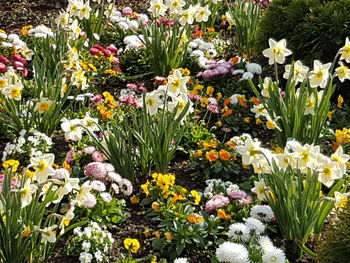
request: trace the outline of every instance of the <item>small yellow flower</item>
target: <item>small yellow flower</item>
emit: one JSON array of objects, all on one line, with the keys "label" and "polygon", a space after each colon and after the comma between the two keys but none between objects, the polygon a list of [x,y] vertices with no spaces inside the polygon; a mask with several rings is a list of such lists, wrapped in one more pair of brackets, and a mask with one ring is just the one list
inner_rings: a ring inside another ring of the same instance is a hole
[{"label": "small yellow flower", "polygon": [[222,93],[220,92],[218,92],[217,95],[216,99],[219,101],[222,97]]},{"label": "small yellow flower", "polygon": [[267,121],[266,123],[266,127],[269,129],[275,130],[276,129],[276,125],[271,121]]},{"label": "small yellow flower", "polygon": [[170,241],[173,239],[173,234],[170,232],[165,232],[164,235],[167,240]]},{"label": "small yellow flower", "polygon": [[149,187],[150,183],[147,179],[147,182],[141,185],[141,189],[143,190],[146,195],[147,196],[148,196],[150,192],[149,191]]},{"label": "small yellow flower", "polygon": [[160,237],[161,236],[159,231],[157,231],[153,233],[155,235],[156,239],[159,239]]},{"label": "small yellow flower", "polygon": [[140,201],[140,199],[136,196],[135,195],[131,197],[130,200],[132,204],[138,204]]},{"label": "small yellow flower", "polygon": [[333,111],[329,111],[327,114],[328,120],[331,121],[332,121],[333,115],[335,111],[334,109]]},{"label": "small yellow flower", "polygon": [[189,193],[191,193],[192,197],[194,197],[194,201],[195,205],[199,205],[200,201],[201,201],[201,197],[197,191],[195,190],[193,190]]},{"label": "small yellow flower", "polygon": [[133,253],[137,253],[137,252],[140,248],[140,244],[138,240],[137,239],[127,238],[124,241],[124,246],[129,252]]},{"label": "small yellow flower", "polygon": [[207,86],[206,93],[208,96],[212,97],[214,90],[215,89],[211,86]]},{"label": "small yellow flower", "polygon": [[27,226],[23,232],[22,230],[22,234],[21,232],[22,237],[28,237],[31,233],[32,232],[29,226]]},{"label": "small yellow flower", "polygon": [[247,117],[243,119],[243,122],[248,123],[250,123],[250,117]]},{"label": "small yellow flower", "polygon": [[338,108],[342,108],[342,105],[344,101],[344,98],[340,95],[339,94],[337,101],[337,106]]},{"label": "small yellow flower", "polygon": [[158,212],[160,208],[160,204],[157,202],[153,202],[151,206],[153,210],[157,212],[157,210]]},{"label": "small yellow flower", "polygon": [[19,165],[20,164],[19,161],[11,159],[9,160],[5,160],[7,161],[3,162],[3,167],[6,168],[12,167],[11,171],[14,172],[16,172]]}]

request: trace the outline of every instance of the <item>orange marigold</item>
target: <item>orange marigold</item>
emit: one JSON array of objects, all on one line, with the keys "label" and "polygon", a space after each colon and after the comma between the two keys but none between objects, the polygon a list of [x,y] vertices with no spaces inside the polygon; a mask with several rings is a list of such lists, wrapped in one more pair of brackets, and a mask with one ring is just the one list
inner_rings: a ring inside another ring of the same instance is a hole
[{"label": "orange marigold", "polygon": [[218,152],[214,150],[212,150],[206,153],[206,159],[210,162],[215,162],[218,158]]},{"label": "orange marigold", "polygon": [[197,214],[192,214],[187,216],[187,220],[191,223],[195,223],[196,224],[202,222],[204,222],[205,221],[203,217]]},{"label": "orange marigold", "polygon": [[225,161],[230,160],[231,157],[231,153],[224,149],[223,149],[219,151],[219,155],[220,159]]}]

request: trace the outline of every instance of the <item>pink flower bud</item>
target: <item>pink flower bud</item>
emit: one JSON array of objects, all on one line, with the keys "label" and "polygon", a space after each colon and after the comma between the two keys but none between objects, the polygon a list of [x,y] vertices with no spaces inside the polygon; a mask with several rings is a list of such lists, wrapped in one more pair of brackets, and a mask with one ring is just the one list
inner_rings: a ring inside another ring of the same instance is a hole
[{"label": "pink flower bud", "polygon": [[119,64],[120,62],[118,58],[114,58],[114,60],[110,63],[115,64]]},{"label": "pink flower bud", "polygon": [[126,88],[127,88],[131,90],[137,90],[138,88],[136,84],[132,83],[128,83],[126,86]]},{"label": "pink flower bud", "polygon": [[102,51],[104,48],[105,47],[100,46],[102,45],[96,44],[92,47],[98,49]]},{"label": "pink flower bud", "polygon": [[97,55],[97,57],[100,53],[100,50],[96,48],[92,48],[88,51],[93,55]]},{"label": "pink flower bud", "polygon": [[23,78],[24,76],[25,78],[28,74],[28,69],[24,67],[22,71]]},{"label": "pink flower bud", "polygon": [[112,54],[112,52],[106,49],[103,49],[101,50],[103,54],[107,57],[110,57]]},{"label": "pink flower bud", "polygon": [[122,69],[121,68],[116,66],[117,67],[113,67],[112,69],[118,72],[122,72]]},{"label": "pink flower bud", "polygon": [[119,53],[118,49],[112,44],[110,44],[106,49],[112,52],[114,56],[115,55],[118,55]]},{"label": "pink flower bud", "polygon": [[9,61],[6,57],[2,56],[0,56],[0,62],[5,63],[3,64],[8,64],[9,62]]},{"label": "pink flower bud", "polygon": [[18,54],[14,54],[11,56],[12,60],[21,62],[21,63],[25,64],[26,62],[27,61]]},{"label": "pink flower bud", "polygon": [[123,16],[129,16],[133,14],[133,10],[129,7],[125,7],[127,8],[123,8],[121,12]]},{"label": "pink flower bud", "polygon": [[7,71],[6,65],[0,62],[0,72],[6,72],[6,69]]},{"label": "pink flower bud", "polygon": [[102,95],[98,94],[96,94],[91,100],[92,103],[97,103],[103,99]]},{"label": "pink flower bud", "polygon": [[23,69],[24,68],[24,64],[18,61],[16,61],[12,64],[18,69]]}]

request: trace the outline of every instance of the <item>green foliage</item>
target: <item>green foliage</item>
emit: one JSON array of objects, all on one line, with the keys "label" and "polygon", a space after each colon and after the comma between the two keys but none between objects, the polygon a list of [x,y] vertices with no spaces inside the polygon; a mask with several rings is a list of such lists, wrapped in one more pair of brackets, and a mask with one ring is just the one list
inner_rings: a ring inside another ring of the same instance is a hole
[{"label": "green foliage", "polygon": [[142,33],[144,37],[143,42],[146,47],[146,51],[151,59],[153,71],[156,76],[167,76],[172,69],[178,68],[182,66],[187,55],[187,48],[189,41],[188,37],[191,27],[188,25],[181,27],[177,20],[172,27],[162,24],[158,25],[157,21],[153,21],[145,27],[141,27]]},{"label": "green foliage", "polygon": [[[300,170],[289,167],[284,171],[278,168],[276,163],[272,161],[273,169],[272,174],[262,175],[266,185],[272,192],[266,192],[266,197],[268,202],[275,214],[279,228],[280,228],[285,239],[294,241],[299,246],[312,256],[316,255],[306,247],[305,244],[312,233],[319,234],[326,218],[335,204],[329,201],[321,201],[320,192],[322,188],[322,184],[317,179],[317,174],[308,168],[305,175]],[[334,196],[334,191],[339,191],[344,192],[345,188],[343,186],[345,180],[339,180],[330,190],[326,197],[328,198]]]},{"label": "green foliage", "polygon": [[259,29],[259,25],[260,9],[259,4],[252,1],[248,2],[244,0],[239,0],[235,2],[234,7],[229,8],[229,12],[233,20],[235,25],[236,37],[236,42],[238,51],[241,56],[246,55],[251,58],[256,52],[257,38],[257,34]]},{"label": "green foliage", "polygon": [[273,38],[277,40],[285,38],[287,40],[289,48],[293,51],[293,58],[296,60],[301,59],[305,59],[305,63],[310,64],[315,59],[322,58],[323,62],[327,62],[331,61],[334,55],[343,44],[345,39],[349,35],[350,17],[350,0],[334,0],[330,1],[320,0],[273,0],[267,10],[261,22],[261,28],[259,34],[259,45],[262,50],[268,47],[268,39]]},{"label": "green foliage", "polygon": [[322,234],[322,237],[319,245],[317,248],[317,262],[322,263],[344,263],[349,262],[350,244],[350,206],[348,202],[345,207],[337,210],[335,215],[331,219],[330,223]]},{"label": "green foliage", "polygon": [[[140,155],[146,155],[152,158],[155,168],[155,172],[166,173],[169,165],[171,161],[174,157],[183,137],[184,126],[182,123],[189,109],[189,101],[180,112],[178,116],[178,108],[177,106],[173,112],[168,112],[166,108],[167,96],[164,97],[164,108],[159,112],[159,116],[151,116],[148,112],[147,108],[143,106],[143,111],[139,121],[134,121],[133,127],[135,127],[133,133],[139,145],[139,149],[143,151]],[[144,96],[142,105],[146,105]],[[145,160],[146,163],[150,161]]]}]

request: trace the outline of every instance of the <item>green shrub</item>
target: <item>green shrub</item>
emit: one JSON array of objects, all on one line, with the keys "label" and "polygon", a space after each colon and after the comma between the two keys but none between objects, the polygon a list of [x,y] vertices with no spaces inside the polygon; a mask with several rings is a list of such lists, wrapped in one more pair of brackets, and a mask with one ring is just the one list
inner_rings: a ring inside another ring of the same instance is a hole
[{"label": "green shrub", "polygon": [[350,18],[350,0],[274,0],[267,9],[261,22],[261,28],[259,34],[259,46],[262,50],[268,47],[268,39],[271,38],[278,40],[285,38],[288,42],[288,46],[293,52],[293,60],[301,59],[305,63],[310,65],[314,59],[321,59],[324,63],[332,61],[339,48],[343,46],[346,37],[349,36]]},{"label": "green shrub", "polygon": [[317,262],[322,263],[344,263],[349,262],[350,246],[350,207],[349,203],[342,209],[337,211],[337,212],[324,232],[320,244],[317,249],[317,256],[318,254]]}]

